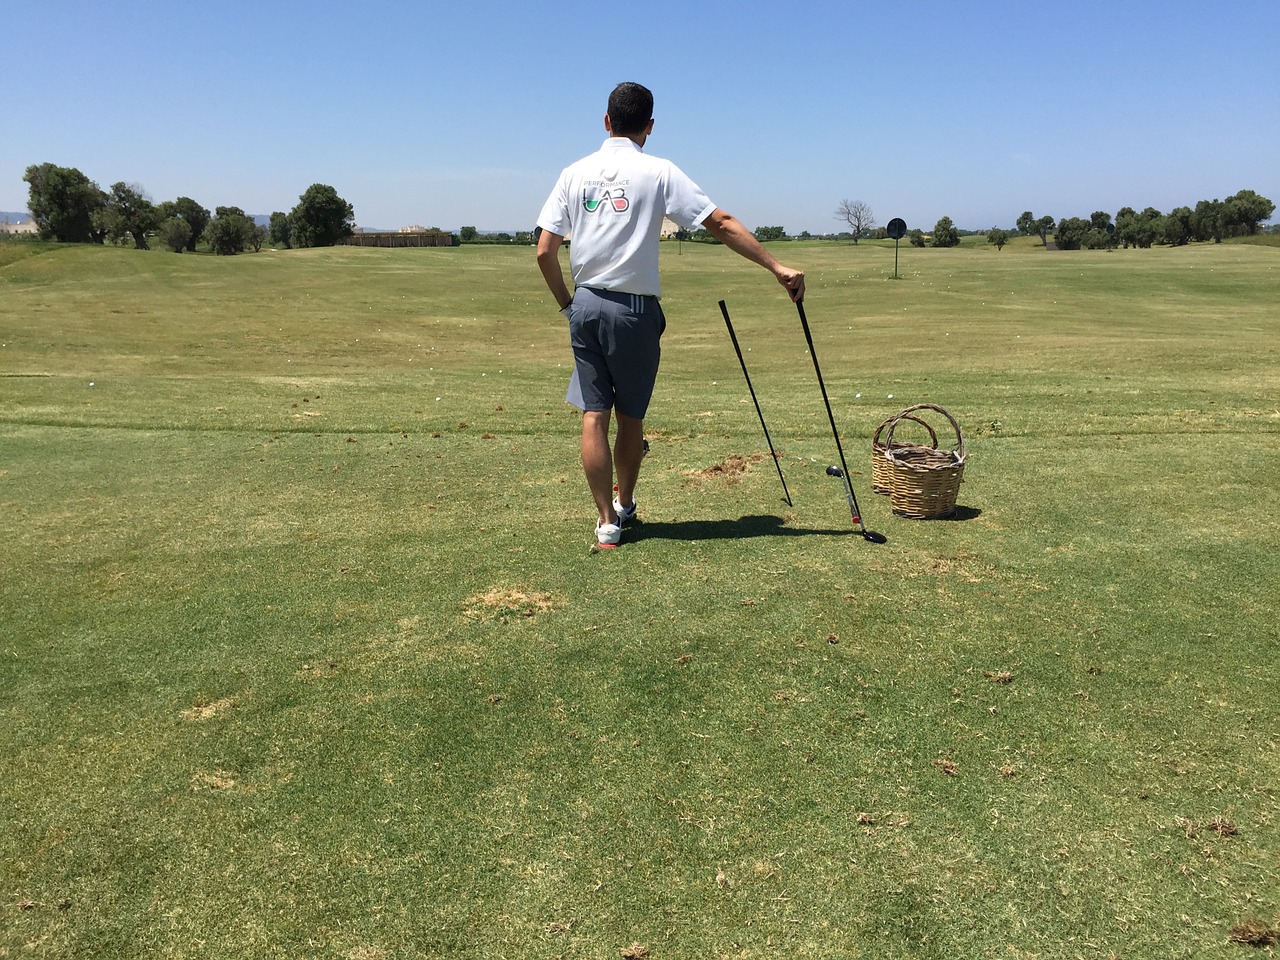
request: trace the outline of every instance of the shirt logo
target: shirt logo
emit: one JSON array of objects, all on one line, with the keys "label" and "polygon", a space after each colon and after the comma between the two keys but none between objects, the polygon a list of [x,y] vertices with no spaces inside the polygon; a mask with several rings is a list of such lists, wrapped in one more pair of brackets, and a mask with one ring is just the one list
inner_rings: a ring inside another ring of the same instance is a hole
[{"label": "shirt logo", "polygon": [[589,196],[586,187],[583,191],[583,207],[587,213],[594,213],[608,203],[616,213],[625,213],[629,208],[630,203],[622,187],[614,187],[594,196]]}]

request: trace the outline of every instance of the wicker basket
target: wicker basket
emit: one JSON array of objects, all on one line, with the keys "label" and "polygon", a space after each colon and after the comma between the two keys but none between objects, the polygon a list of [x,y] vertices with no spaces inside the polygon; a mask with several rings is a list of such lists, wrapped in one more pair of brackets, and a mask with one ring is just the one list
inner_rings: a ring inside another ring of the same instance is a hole
[{"label": "wicker basket", "polygon": [[[951,516],[955,511],[959,486],[962,481],[966,455],[964,440],[958,423],[944,408],[931,404],[921,404],[905,410],[889,422],[883,457],[889,464],[891,479],[891,509],[895,515],[917,519],[937,519]],[[953,450],[932,449],[918,446],[894,446],[894,434],[897,424],[910,415],[923,410],[933,411],[945,417],[955,432],[956,442]]]},{"label": "wicker basket", "polygon": [[[871,488],[874,493],[889,496],[892,491],[892,482],[891,465],[884,455],[887,445],[881,442],[881,432],[897,418],[910,420],[924,427],[930,437],[930,446],[923,449],[937,449],[937,435],[933,428],[925,421],[917,417],[904,414],[897,417],[890,417],[881,422],[872,437],[872,457]],[[895,448],[904,448],[912,446],[924,446],[902,441],[894,441]]]}]

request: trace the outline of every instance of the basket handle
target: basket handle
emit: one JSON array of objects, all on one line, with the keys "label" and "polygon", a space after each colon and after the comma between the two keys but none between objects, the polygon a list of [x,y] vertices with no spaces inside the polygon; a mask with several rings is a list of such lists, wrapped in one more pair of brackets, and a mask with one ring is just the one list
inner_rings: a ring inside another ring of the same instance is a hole
[{"label": "basket handle", "polygon": [[929,434],[931,445],[935,450],[937,447],[937,436],[932,426],[922,419],[914,416],[906,415],[905,412],[893,417],[887,418],[877,427],[872,439],[873,446],[878,444],[882,429],[898,419],[903,419],[910,420],[924,427]]},{"label": "basket handle", "polygon": [[932,404],[920,404],[907,408],[889,420],[889,428],[885,443],[886,448],[892,444],[894,431],[898,422],[903,419],[919,419],[908,415],[920,410],[929,410],[939,413],[949,421],[956,434],[956,451],[963,460],[965,453],[965,443],[959,425],[953,416],[942,407]]}]

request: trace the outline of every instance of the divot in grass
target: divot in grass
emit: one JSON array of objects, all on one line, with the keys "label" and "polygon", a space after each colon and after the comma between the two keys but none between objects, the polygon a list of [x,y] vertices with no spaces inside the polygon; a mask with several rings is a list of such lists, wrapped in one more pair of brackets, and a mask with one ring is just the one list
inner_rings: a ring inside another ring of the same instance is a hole
[{"label": "divot in grass", "polygon": [[297,674],[300,679],[309,680],[321,679],[332,675],[341,666],[338,661],[328,659],[317,662],[304,662]]}]

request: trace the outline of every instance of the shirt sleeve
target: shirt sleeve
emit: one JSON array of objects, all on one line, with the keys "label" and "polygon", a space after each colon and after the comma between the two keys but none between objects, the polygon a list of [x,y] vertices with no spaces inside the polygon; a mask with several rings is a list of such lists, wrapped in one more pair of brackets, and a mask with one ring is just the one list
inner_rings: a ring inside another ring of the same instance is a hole
[{"label": "shirt sleeve", "polygon": [[663,179],[663,190],[665,210],[666,215],[683,228],[690,229],[699,226],[715,208],[714,204],[698,185],[673,164],[669,164],[667,172]]},{"label": "shirt sleeve", "polygon": [[568,236],[571,231],[570,208],[568,200],[568,179],[567,172],[563,172],[544,204],[537,220],[537,226],[558,236]]}]

